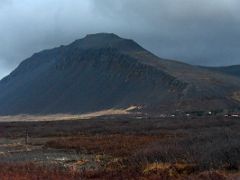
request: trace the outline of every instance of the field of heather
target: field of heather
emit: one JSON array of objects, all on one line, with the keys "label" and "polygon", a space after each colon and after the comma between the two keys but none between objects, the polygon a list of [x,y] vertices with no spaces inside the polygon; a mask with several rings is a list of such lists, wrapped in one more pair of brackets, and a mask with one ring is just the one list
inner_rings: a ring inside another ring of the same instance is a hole
[{"label": "field of heather", "polygon": [[141,119],[130,115],[112,115],[89,119],[52,121],[29,122],[0,122],[0,179],[115,179],[214,179],[240,179],[240,134],[239,130],[240,126],[240,119],[231,117],[216,117],[156,118],[142,117]]}]

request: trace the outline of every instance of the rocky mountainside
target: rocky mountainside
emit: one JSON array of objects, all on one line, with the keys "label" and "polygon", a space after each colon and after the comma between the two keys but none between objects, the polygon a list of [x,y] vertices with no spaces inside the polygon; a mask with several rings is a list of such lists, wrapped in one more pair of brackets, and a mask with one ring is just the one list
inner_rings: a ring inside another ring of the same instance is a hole
[{"label": "rocky mountainside", "polygon": [[15,114],[42,114],[65,113],[80,113],[100,110],[110,108],[124,108],[134,105],[142,106],[144,110],[151,112],[175,111],[180,110],[185,111],[227,109],[239,108],[240,102],[240,78],[223,72],[201,67],[194,66],[176,61],[163,59],[159,58],[143,48],[132,40],[125,39],[121,38],[114,34],[100,33],[99,34],[87,35],[84,39],[77,40],[69,45],[43,51],[35,54],[21,63],[12,73],[0,81],[0,114],[4,115]]}]

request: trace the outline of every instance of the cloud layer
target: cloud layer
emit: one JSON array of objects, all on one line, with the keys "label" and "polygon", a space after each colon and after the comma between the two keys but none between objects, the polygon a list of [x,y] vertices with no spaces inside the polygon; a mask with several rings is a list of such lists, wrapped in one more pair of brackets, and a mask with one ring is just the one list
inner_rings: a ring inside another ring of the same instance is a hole
[{"label": "cloud layer", "polygon": [[0,20],[1,26],[0,31],[1,35],[0,46],[0,78],[19,64],[23,59],[40,50],[60,45],[69,43],[90,33],[103,32],[112,32],[124,37],[135,39],[139,43],[156,54],[162,57],[181,60],[192,64],[215,65],[240,64],[240,13],[238,9],[240,5],[240,1],[236,0],[203,0],[199,1],[187,0],[124,0],[118,1],[106,0],[23,0],[0,0]]}]

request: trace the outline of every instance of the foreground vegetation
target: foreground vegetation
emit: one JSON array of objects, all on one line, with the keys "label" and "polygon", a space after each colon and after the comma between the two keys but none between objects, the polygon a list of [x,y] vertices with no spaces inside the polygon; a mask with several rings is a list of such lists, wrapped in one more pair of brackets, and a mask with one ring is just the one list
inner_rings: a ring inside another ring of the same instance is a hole
[{"label": "foreground vegetation", "polygon": [[201,180],[213,180],[238,179],[240,174],[228,174],[224,172],[216,171],[211,171],[201,172],[193,174],[180,174],[176,171],[178,170],[177,166],[172,166],[172,169],[164,169],[164,166],[159,166],[159,168],[147,173],[143,173],[129,169],[125,170],[115,170],[109,171],[111,170],[82,171],[77,172],[70,169],[62,169],[55,167],[50,168],[38,166],[34,164],[20,164],[16,165],[7,164],[3,165],[0,165],[1,170],[0,172],[0,176],[2,180],[27,180],[29,179],[34,180],[45,179],[43,180],[59,179],[63,180],[76,179],[76,180],[81,179],[143,179],[141,180],[150,179],[174,179],[185,180],[183,179],[192,180],[198,179]]},{"label": "foreground vegetation", "polygon": [[23,138],[26,134],[26,129],[28,129],[29,139],[29,146],[41,145],[42,149],[62,150],[66,152],[73,151],[79,154],[86,154],[93,155],[95,163],[100,164],[91,168],[89,160],[80,160],[72,162],[70,166],[62,166],[50,164],[41,164],[34,162],[6,163],[0,161],[0,175],[1,179],[135,179],[231,179],[235,179],[239,178],[240,158],[240,119],[236,118],[211,117],[191,118],[145,118],[141,119],[129,116],[117,116],[113,117],[100,117],[93,120],[79,121],[11,123],[1,123],[1,137],[11,139]]}]

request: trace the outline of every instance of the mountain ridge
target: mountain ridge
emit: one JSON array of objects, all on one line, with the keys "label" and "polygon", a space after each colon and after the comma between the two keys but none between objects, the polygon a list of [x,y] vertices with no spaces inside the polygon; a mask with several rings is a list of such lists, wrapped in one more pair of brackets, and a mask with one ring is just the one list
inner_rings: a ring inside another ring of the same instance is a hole
[{"label": "mountain ridge", "polygon": [[239,107],[239,102],[236,96],[240,90],[240,79],[218,71],[214,71],[206,67],[199,67],[180,62],[163,59],[156,56],[143,48],[133,40],[124,39],[114,34],[102,33],[88,35],[84,38],[75,41],[69,45],[42,51],[35,54],[21,63],[12,73],[0,81],[0,114],[42,114],[65,113],[82,113],[116,107],[127,107],[133,105],[139,105],[148,111],[154,111],[158,112],[182,110],[183,111],[200,110],[223,109],[231,109]]}]

